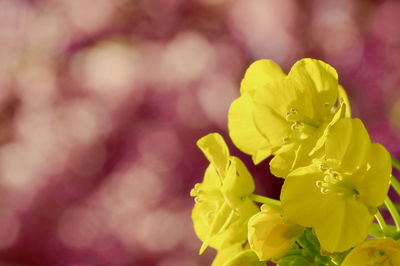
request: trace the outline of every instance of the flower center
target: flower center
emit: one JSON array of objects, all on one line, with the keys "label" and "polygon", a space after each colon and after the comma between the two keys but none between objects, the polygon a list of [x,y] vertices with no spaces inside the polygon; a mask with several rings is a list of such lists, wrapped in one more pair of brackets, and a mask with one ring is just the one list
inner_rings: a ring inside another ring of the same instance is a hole
[{"label": "flower center", "polygon": [[322,194],[335,194],[340,197],[351,196],[356,201],[359,197],[359,192],[351,185],[346,182],[343,177],[339,172],[335,171],[331,168],[329,168],[324,164],[319,164],[319,170],[324,174],[322,180],[317,180],[316,185],[319,189]]},{"label": "flower center", "polygon": [[[313,134],[316,129],[319,128],[319,124],[309,117],[299,112],[298,109],[294,108],[290,108],[285,117],[287,121],[292,123],[291,125],[291,129],[295,132],[298,138],[303,139],[307,138],[308,137]],[[285,137],[284,140],[285,143],[289,141],[290,139],[289,137]]]}]

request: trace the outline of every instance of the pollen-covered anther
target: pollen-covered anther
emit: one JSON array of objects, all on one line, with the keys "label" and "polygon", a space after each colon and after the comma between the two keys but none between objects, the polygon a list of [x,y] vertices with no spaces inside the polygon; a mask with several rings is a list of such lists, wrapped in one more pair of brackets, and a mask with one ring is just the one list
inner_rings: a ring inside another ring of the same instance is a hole
[{"label": "pollen-covered anther", "polygon": [[359,195],[358,191],[355,189],[350,185],[343,181],[343,180],[340,174],[329,169],[323,173],[325,173],[322,180],[317,180],[315,184],[322,194],[333,193],[340,197],[348,196]]},{"label": "pollen-covered anther", "polygon": [[291,129],[295,131],[300,131],[304,128],[304,124],[298,121],[294,122],[291,126]]},{"label": "pollen-covered anther", "polygon": [[327,171],[327,174],[334,179],[337,180],[341,181],[343,179],[341,175],[337,172],[335,171],[331,168],[330,167]]},{"label": "pollen-covered anther", "polygon": [[294,116],[298,114],[298,110],[294,108],[289,108],[291,109],[287,112],[286,113],[286,117],[285,115],[286,120],[291,121],[293,121],[291,120],[295,117]]},{"label": "pollen-covered anther", "polygon": [[331,190],[325,187],[321,187],[320,190],[322,194],[326,194],[330,192]]},{"label": "pollen-covered anther", "polygon": [[289,108],[291,109],[287,112],[286,113],[285,118],[288,122],[292,122],[292,129],[298,125],[302,125],[302,128],[306,127],[304,126],[309,126],[313,128],[314,130],[319,127],[319,124],[307,115],[299,112],[298,110],[294,108]]},{"label": "pollen-covered anther", "polygon": [[316,184],[317,188],[322,188],[324,182],[320,180],[319,180],[315,182],[317,183]]},{"label": "pollen-covered anther", "polygon": [[319,164],[318,167],[319,171],[324,172],[328,169],[326,165],[324,164]]},{"label": "pollen-covered anther", "polygon": [[193,188],[190,192],[190,196],[193,197],[194,197],[198,196],[199,192],[199,190],[195,188]]}]

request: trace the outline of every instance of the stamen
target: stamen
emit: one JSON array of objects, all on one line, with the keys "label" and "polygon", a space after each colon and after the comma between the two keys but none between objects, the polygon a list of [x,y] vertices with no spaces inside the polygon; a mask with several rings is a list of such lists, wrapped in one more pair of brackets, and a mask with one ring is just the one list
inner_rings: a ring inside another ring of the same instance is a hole
[{"label": "stamen", "polygon": [[[344,181],[340,173],[336,172],[332,168],[328,168],[324,173],[322,180],[317,180],[315,184],[322,194],[333,193],[339,197],[345,197],[349,196],[356,200],[359,199],[359,192],[350,184]],[[318,167],[320,171],[324,170],[328,167],[324,164],[320,164]]]},{"label": "stamen", "polygon": [[285,117],[287,121],[296,123],[297,122],[301,122],[306,124],[312,127],[317,128],[320,126],[312,119],[305,115],[301,114],[298,110],[294,108],[289,108],[291,109],[287,112],[286,113]]},{"label": "stamen", "polygon": [[327,166],[324,164],[319,164],[318,169],[320,170],[318,171],[325,172],[327,170]]},{"label": "stamen", "polygon": [[319,189],[320,188],[323,186],[323,181],[319,180],[317,182],[316,180],[316,185]]},{"label": "stamen", "polygon": [[322,194],[326,194],[332,190],[329,189],[324,187],[323,186],[320,190]]},{"label": "stamen", "polygon": [[300,122],[297,121],[293,123],[291,127],[292,130],[296,131],[300,131],[304,128],[304,124]]},{"label": "stamen", "polygon": [[190,196],[194,197],[198,196],[199,190],[195,188],[193,188],[190,192]]}]

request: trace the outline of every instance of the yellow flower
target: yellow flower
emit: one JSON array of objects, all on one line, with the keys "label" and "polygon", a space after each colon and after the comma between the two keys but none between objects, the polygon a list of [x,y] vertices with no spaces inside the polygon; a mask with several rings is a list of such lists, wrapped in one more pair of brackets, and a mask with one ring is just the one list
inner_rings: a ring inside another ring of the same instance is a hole
[{"label": "yellow flower", "polygon": [[400,243],[388,237],[387,239],[382,239],[368,240],[363,243],[359,246],[353,249],[346,257],[341,266],[358,266],[356,265],[365,266],[391,266],[400,265]]},{"label": "yellow flower", "polygon": [[217,255],[213,261],[212,266],[265,266],[266,264],[265,262],[261,262],[256,255],[253,250],[249,249],[248,245],[243,246],[242,244],[237,243],[229,247],[218,251]]},{"label": "yellow flower", "polygon": [[367,236],[369,227],[377,207],[383,203],[389,188],[391,172],[391,156],[381,144],[371,142],[368,133],[363,124],[359,119],[344,118],[331,127],[325,145],[325,156],[320,160],[315,159],[309,166],[299,168],[293,171],[285,180],[281,193],[282,208],[285,216],[303,226],[313,227],[323,249],[329,252],[341,252],[355,246],[363,241]]},{"label": "yellow flower", "polygon": [[263,205],[260,212],[255,215],[250,219],[248,224],[249,228],[249,233],[248,237],[250,246],[256,253],[260,260],[279,259],[290,249],[296,239],[304,230],[304,228],[292,222],[285,220],[282,215],[280,208],[272,208],[267,205]]},{"label": "yellow flower", "polygon": [[[251,155],[255,164],[259,163],[272,154],[276,155],[270,163],[272,173],[277,176],[284,177],[295,167],[306,163],[309,152],[313,153],[323,146],[328,127],[344,116],[350,116],[350,111],[347,96],[343,88],[338,83],[338,78],[335,69],[321,61],[307,58],[295,63],[288,75],[284,74],[279,66],[270,60],[260,60],[255,62],[249,67],[241,84],[241,96],[232,103],[228,116],[228,124],[230,137],[236,146],[244,152]],[[338,104],[338,94],[341,102]]]},{"label": "yellow flower", "polygon": [[244,243],[247,238],[247,225],[248,219],[258,211],[258,207],[247,197],[254,191],[255,186],[252,177],[243,163],[236,157],[230,156],[228,148],[222,137],[216,133],[212,133],[200,139],[197,144],[210,162],[204,176],[203,182],[195,185],[191,192],[191,196],[195,196],[195,205],[192,212],[192,218],[196,234],[204,242],[200,250],[200,254],[205,250],[208,245],[216,249],[226,248],[237,242]]}]

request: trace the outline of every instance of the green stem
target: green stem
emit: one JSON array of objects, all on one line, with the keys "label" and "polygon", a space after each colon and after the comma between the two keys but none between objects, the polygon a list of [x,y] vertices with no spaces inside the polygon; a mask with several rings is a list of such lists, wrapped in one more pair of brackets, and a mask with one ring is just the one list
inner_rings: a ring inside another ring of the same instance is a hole
[{"label": "green stem", "polygon": [[391,179],[391,185],[400,197],[400,183],[392,174]]},{"label": "green stem", "polygon": [[399,231],[400,231],[400,216],[393,203],[390,199],[391,198],[387,197],[386,198],[384,202],[390,213],[394,221],[396,226],[396,230]]},{"label": "green stem", "polygon": [[[397,211],[400,212],[400,205],[395,203],[393,203]],[[379,208],[382,210],[388,210],[386,206],[385,205],[381,205]]]},{"label": "green stem", "polygon": [[395,227],[395,226],[390,225],[386,225],[385,232],[382,232],[382,231],[379,225],[375,223],[372,223],[370,226],[369,231],[369,235],[373,236],[376,238],[380,239],[384,237],[390,237],[396,240],[399,239],[400,235],[400,232],[397,231]]},{"label": "green stem", "polygon": [[250,194],[248,197],[252,200],[256,202],[263,203],[263,204],[267,204],[275,206],[280,206],[281,204],[279,200],[277,200],[262,196],[254,194]]},{"label": "green stem", "polygon": [[386,232],[385,231],[387,227],[386,223],[384,219],[379,211],[380,210],[378,210],[375,215],[375,217],[382,231],[382,232]]},{"label": "green stem", "polygon": [[399,172],[400,170],[400,161],[399,161],[395,158],[392,156],[391,155],[392,164]]},{"label": "green stem", "polygon": [[372,223],[370,226],[368,234],[371,236],[376,237],[374,238],[379,239],[383,238],[384,234],[381,229],[380,225],[376,224],[377,223]]}]

